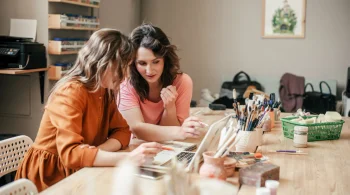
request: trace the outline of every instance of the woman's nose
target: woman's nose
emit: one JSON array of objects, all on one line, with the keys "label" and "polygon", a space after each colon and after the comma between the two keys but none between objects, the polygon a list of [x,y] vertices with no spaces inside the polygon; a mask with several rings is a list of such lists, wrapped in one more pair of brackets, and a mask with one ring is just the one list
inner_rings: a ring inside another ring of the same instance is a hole
[{"label": "woman's nose", "polygon": [[146,73],[151,73],[151,67],[149,63],[146,67]]}]

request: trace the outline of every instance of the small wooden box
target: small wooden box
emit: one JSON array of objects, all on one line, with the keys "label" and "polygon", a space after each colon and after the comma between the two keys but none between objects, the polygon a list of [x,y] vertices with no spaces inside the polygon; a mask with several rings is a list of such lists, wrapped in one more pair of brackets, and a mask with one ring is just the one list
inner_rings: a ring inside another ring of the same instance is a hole
[{"label": "small wooden box", "polygon": [[49,68],[48,75],[50,80],[58,80],[62,78],[64,72],[66,72],[61,68],[63,67],[59,66],[50,65],[50,70]]},{"label": "small wooden box", "polygon": [[257,163],[249,167],[239,169],[239,178],[240,184],[253,185],[251,186],[260,187],[264,187],[265,185],[265,181],[268,180],[279,180],[279,177],[280,167],[276,165],[268,163]]}]

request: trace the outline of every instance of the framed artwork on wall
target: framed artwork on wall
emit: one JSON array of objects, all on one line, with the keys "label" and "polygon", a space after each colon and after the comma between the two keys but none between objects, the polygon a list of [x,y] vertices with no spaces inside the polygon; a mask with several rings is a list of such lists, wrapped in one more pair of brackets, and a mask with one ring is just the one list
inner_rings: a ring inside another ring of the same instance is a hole
[{"label": "framed artwork on wall", "polygon": [[306,9],[306,0],[263,0],[263,6],[262,29],[262,38],[305,38],[305,25],[306,19],[305,21]]}]

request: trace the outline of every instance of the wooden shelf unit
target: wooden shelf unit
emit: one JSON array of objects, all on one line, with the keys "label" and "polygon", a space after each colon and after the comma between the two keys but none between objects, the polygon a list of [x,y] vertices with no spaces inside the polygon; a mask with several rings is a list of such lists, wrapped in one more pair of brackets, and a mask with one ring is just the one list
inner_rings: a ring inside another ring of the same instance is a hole
[{"label": "wooden shelf unit", "polygon": [[[65,16],[61,17],[61,14],[51,13],[50,14],[50,10],[48,16],[48,20],[49,38],[50,36],[50,31],[57,30],[54,35],[60,38],[68,38],[66,37],[61,37],[56,35],[59,34],[57,31],[62,30],[87,31],[92,31],[87,33],[89,34],[100,29],[99,19],[93,20],[94,22],[89,23],[80,21],[71,22],[75,19],[68,18],[68,21]],[[62,51],[61,43],[56,43],[60,41],[49,40],[48,48],[49,60],[48,76],[49,80],[54,81],[60,80],[66,71],[61,70],[66,68],[59,66],[54,66],[53,64],[61,61],[58,59],[63,59],[63,55],[69,55],[78,54],[80,51]],[[92,16],[95,9],[100,9],[100,3],[97,5],[82,2],[82,0],[48,0],[49,3],[51,3],[50,6],[54,6],[58,3],[66,4],[67,8],[69,3],[70,4],[84,7],[89,10],[90,14],[86,14]],[[71,31],[72,35],[68,37],[75,37],[73,33],[79,33]],[[57,55],[54,60],[49,56]],[[71,25],[75,23],[77,25]]]},{"label": "wooden shelf unit", "polygon": [[98,8],[100,7],[99,5],[95,5],[87,3],[84,3],[79,0],[78,1],[62,0],[48,0],[48,2],[52,2],[63,3],[71,4],[81,6],[94,8]]},{"label": "wooden shelf unit", "polygon": [[95,31],[100,29],[98,28],[91,28],[77,27],[49,27],[49,29],[54,29],[69,30],[80,30]]},{"label": "wooden shelf unit", "polygon": [[13,68],[10,68],[6,69],[0,69],[0,74],[15,75],[25,74],[32,73],[37,73],[39,74],[39,78],[40,90],[41,103],[44,104],[44,90],[45,76],[45,72],[49,70],[49,68],[46,68],[30,69],[25,70],[21,69]]},{"label": "wooden shelf unit", "polygon": [[41,72],[49,70],[49,68],[45,68],[31,69],[24,70],[22,69],[11,68],[7,69],[0,69],[0,74],[6,74],[13,75],[24,74],[37,72]]},{"label": "wooden shelf unit", "polygon": [[76,54],[80,51],[76,50],[78,51],[61,51],[62,41],[58,41],[50,40],[48,44],[48,53],[51,55],[67,55]]},{"label": "wooden shelf unit", "polygon": [[48,19],[48,28],[50,29],[54,29],[71,30],[80,30],[95,31],[99,29],[97,26],[97,28],[81,27],[62,26],[61,25],[61,15],[59,14],[49,14]]}]

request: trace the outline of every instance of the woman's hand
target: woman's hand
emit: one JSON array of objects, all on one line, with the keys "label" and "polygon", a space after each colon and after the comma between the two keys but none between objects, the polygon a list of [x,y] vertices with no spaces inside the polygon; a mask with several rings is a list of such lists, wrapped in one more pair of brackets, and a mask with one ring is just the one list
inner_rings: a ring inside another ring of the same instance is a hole
[{"label": "woman's hand", "polygon": [[163,100],[165,110],[166,109],[171,109],[175,107],[175,103],[178,96],[178,94],[175,86],[170,85],[161,90],[161,94],[160,95],[162,100]]},{"label": "woman's hand", "polygon": [[90,148],[88,149],[96,148],[96,146],[92,146],[87,144],[82,144],[78,146],[81,148]]},{"label": "woman's hand", "polygon": [[202,128],[204,127],[203,123],[201,123],[200,119],[196,117],[188,117],[183,123],[181,127],[180,128],[179,134],[179,138],[183,140],[183,139],[190,138],[199,138],[201,131],[198,130],[198,128]]},{"label": "woman's hand", "polygon": [[131,152],[128,155],[130,159],[139,165],[141,165],[145,163],[148,159],[152,158],[158,154],[161,150],[162,145],[158,143],[154,142],[149,142],[151,143],[144,143],[140,145],[135,149]]}]

